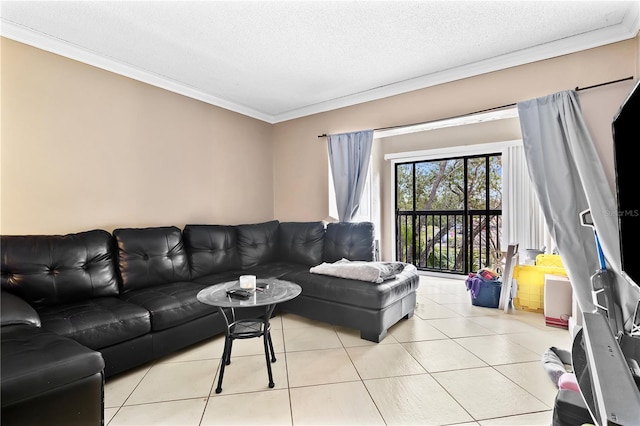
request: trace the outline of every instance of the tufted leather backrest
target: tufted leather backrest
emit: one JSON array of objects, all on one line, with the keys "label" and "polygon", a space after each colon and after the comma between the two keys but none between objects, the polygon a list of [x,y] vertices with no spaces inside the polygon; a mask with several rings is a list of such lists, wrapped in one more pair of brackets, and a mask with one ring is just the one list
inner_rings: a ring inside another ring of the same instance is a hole
[{"label": "tufted leather backrest", "polygon": [[238,252],[238,247],[237,232],[235,226],[215,225],[186,225],[183,232],[183,236],[191,270],[191,277],[195,278],[219,272],[235,269],[241,268],[240,256]]},{"label": "tufted leather backrest", "polygon": [[323,222],[282,222],[279,226],[278,236],[280,260],[312,266],[316,266],[322,262],[324,243],[325,228]]},{"label": "tufted leather backrest", "polygon": [[100,296],[112,296],[118,294],[117,278],[114,266],[112,235],[103,230],[94,230],[80,233],[65,235],[45,235],[1,236],[1,284],[2,288],[20,297],[35,307],[52,306]]},{"label": "tufted leather backrest", "polygon": [[276,220],[267,222],[255,224],[237,225],[238,247],[242,266],[244,269],[270,262],[276,259],[277,251],[279,221]]},{"label": "tufted leather backrest", "polygon": [[374,261],[374,232],[373,223],[369,222],[352,223],[344,222],[338,223],[329,223],[326,228],[324,248],[324,261],[332,263],[343,258],[354,261]]},{"label": "tufted leather backrest", "polygon": [[182,238],[181,230],[176,227],[171,226],[167,227],[137,228],[125,228],[113,230],[113,234],[116,240],[118,250],[117,257],[117,263],[123,292],[144,288],[156,285],[180,281],[186,281],[190,279],[189,267],[187,257]]}]

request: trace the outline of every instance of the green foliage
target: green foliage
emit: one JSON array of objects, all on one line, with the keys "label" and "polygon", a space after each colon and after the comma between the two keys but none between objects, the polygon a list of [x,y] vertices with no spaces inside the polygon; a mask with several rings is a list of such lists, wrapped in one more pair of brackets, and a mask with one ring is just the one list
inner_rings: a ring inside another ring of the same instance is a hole
[{"label": "green foliage", "polygon": [[[410,211],[414,209],[413,203],[415,197],[416,211],[442,210],[464,210],[465,160],[467,165],[468,209],[486,209],[487,177],[488,173],[490,209],[500,209],[502,205],[502,175],[501,156],[495,155],[488,157],[476,157],[451,159],[400,164],[396,165],[396,208],[401,211]],[[415,190],[413,186],[413,175],[415,171]]]}]

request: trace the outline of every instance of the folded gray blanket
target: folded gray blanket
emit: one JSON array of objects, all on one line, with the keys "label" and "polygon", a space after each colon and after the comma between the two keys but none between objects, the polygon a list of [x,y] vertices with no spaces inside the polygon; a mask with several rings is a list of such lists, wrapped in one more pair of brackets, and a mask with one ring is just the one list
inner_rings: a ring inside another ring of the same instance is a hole
[{"label": "folded gray blanket", "polygon": [[376,283],[381,283],[387,280],[395,278],[397,274],[403,272],[406,268],[415,269],[415,266],[406,263],[398,262],[350,261],[344,258],[334,263],[323,263],[309,269],[311,273],[327,275]]}]

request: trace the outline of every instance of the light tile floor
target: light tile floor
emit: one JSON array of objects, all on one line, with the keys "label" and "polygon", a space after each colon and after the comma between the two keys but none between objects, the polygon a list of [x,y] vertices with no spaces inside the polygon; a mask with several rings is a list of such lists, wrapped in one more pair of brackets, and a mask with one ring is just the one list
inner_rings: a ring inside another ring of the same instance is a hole
[{"label": "light tile floor", "polygon": [[544,326],[543,314],[512,310],[506,314],[498,310],[473,306],[463,280],[421,276],[415,315],[391,328],[387,337],[379,344],[361,340],[358,331],[309,320],[292,314],[278,315],[272,320],[272,332],[277,361],[272,365],[275,387],[269,390],[262,343],[260,339],[234,341],[232,363],[226,368],[222,394],[214,392],[224,340],[219,336],[164,358],[108,379],[105,386],[105,423],[110,426],[125,425],[378,425],[550,425],[554,398],[557,390],[542,367],[541,356],[551,345],[569,350],[572,341],[567,330]]}]

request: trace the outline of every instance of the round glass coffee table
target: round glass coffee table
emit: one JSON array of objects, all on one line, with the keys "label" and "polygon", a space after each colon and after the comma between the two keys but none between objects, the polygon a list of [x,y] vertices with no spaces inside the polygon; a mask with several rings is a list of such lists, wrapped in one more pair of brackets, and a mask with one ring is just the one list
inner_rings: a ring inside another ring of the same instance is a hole
[{"label": "round glass coffee table", "polygon": [[[247,299],[240,299],[229,296],[227,292],[234,289],[239,289],[239,280],[232,281],[210,286],[198,292],[197,298],[200,302],[217,307],[226,322],[225,341],[216,393],[220,393],[222,389],[222,384],[225,366],[230,364],[233,340],[259,337],[263,337],[264,348],[270,389],[275,386],[272,375],[271,362],[277,362],[270,333],[270,318],[277,304],[293,299],[301,293],[302,289],[298,284],[278,279],[269,278],[256,280],[257,287]],[[236,319],[235,308],[264,307],[264,314],[258,318],[242,319]]]}]

